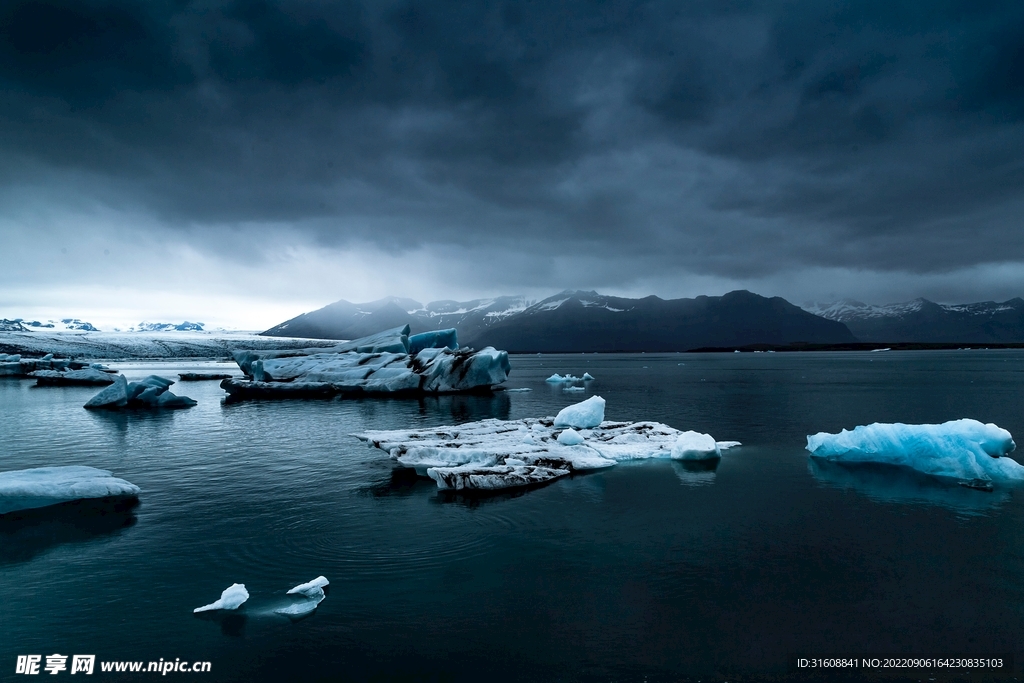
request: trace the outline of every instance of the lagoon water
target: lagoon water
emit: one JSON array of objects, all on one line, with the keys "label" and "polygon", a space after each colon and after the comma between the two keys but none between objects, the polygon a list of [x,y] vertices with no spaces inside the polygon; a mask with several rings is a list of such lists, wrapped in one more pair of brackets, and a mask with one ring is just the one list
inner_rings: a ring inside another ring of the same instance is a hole
[{"label": "lagoon water", "polygon": [[[107,469],[143,488],[140,506],[128,512],[40,515],[29,523],[0,522],[0,679],[13,678],[18,654],[95,654],[98,660],[207,660],[212,672],[187,676],[206,681],[351,680],[707,680],[788,676],[788,658],[795,654],[1018,654],[1024,642],[1024,489],[998,487],[990,493],[946,485],[905,472],[816,466],[805,451],[806,435],[875,422],[938,422],[965,417],[996,423],[1024,442],[1024,351],[936,351],[873,353],[564,355],[513,356],[509,385],[533,391],[413,400],[284,401],[225,404],[217,382],[179,383],[172,390],[200,401],[194,409],[161,413],[106,414],[82,409],[94,388],[36,388],[27,380],[0,380],[0,470],[75,463]],[[713,470],[688,469],[669,460],[626,463],[520,494],[475,498],[440,496],[432,482],[403,476],[384,453],[367,448],[349,435],[355,431],[549,415],[594,393],[607,399],[607,419],[650,419],[740,442]],[[331,581],[328,596],[313,615],[295,622],[272,614],[288,588],[322,574]],[[238,615],[228,619],[199,618],[191,613],[237,581],[253,596]],[[130,379],[231,367],[216,363],[115,363]],[[543,380],[553,372],[595,375],[585,393],[567,393]]]}]

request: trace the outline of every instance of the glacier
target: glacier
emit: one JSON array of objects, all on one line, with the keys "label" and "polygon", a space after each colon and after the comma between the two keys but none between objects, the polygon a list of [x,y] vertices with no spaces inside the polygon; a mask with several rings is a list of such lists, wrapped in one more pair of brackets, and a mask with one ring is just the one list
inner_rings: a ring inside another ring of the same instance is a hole
[{"label": "glacier", "polygon": [[239,351],[234,354],[236,362],[249,379],[226,379],[220,385],[235,399],[252,398],[330,396],[341,394],[433,394],[486,390],[505,381],[511,370],[507,352],[488,347],[478,351],[458,347],[454,330],[439,330],[409,337],[409,325],[404,325],[327,349],[319,348],[299,350]]},{"label": "glacier", "polygon": [[214,602],[194,609],[193,613],[198,613],[216,610],[235,610],[248,600],[249,594],[244,585],[235,583],[223,591],[220,598]]},{"label": "glacier", "polygon": [[877,423],[834,434],[821,432],[807,437],[807,449],[813,457],[840,463],[878,463],[909,468],[937,477],[956,479],[969,485],[984,488],[986,482],[1024,480],[1024,466],[1005,456],[1014,451],[1015,445],[1009,432],[992,423],[984,424],[974,419],[961,419],[940,424],[889,424]]},{"label": "glacier", "polygon": [[18,511],[43,507],[84,499],[123,498],[136,498],[140,492],[139,487],[122,479],[113,477],[111,472],[86,466],[57,466],[0,472],[0,515]]},{"label": "glacier", "polygon": [[90,409],[105,409],[110,410],[140,408],[164,408],[168,409],[187,408],[197,405],[197,401],[185,396],[179,396],[169,391],[168,387],[175,381],[154,375],[149,376],[139,382],[127,382],[125,375],[118,375],[113,383],[91,398],[83,407]]},{"label": "glacier", "polygon": [[[596,396],[560,411],[579,418],[576,425],[561,424],[553,417],[512,420],[489,419],[458,425],[416,430],[376,430],[352,434],[369,446],[384,451],[401,466],[414,469],[418,475],[431,478],[441,490],[496,490],[539,485],[573,473],[610,467],[624,461],[657,458],[690,460],[699,452],[704,457],[709,457],[705,440],[694,443],[693,432],[684,432],[657,422],[619,422],[603,420],[605,400]],[[712,439],[711,452],[720,455],[720,450],[740,444],[736,442],[716,442]],[[680,450],[679,443],[688,444]]]}]

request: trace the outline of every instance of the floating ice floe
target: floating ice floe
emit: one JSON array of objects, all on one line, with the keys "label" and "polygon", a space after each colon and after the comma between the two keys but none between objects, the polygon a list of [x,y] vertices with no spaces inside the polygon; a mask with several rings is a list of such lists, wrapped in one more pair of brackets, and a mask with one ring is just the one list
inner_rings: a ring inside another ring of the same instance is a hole
[{"label": "floating ice floe", "polygon": [[112,498],[135,498],[140,492],[139,487],[124,480],[113,477],[111,472],[86,466],[58,466],[0,472],[0,515],[17,511],[45,507],[77,500]]},{"label": "floating ice floe", "polygon": [[112,384],[104,389],[87,402],[84,407],[88,409],[165,408],[170,409],[194,407],[198,403],[187,396],[178,396],[167,389],[175,381],[154,375],[149,376],[139,382],[128,382],[123,375],[118,375]]},{"label": "floating ice floe", "polygon": [[115,378],[111,374],[95,368],[90,367],[85,369],[65,371],[53,370],[39,370],[31,372],[28,376],[37,379],[37,385],[108,385],[115,382]]},{"label": "floating ice floe", "polygon": [[585,387],[575,386],[570,386],[568,387],[564,387],[562,391],[569,392],[575,392],[577,393],[586,391]]},{"label": "floating ice floe", "polygon": [[187,372],[185,373],[179,373],[179,379],[182,381],[205,381],[231,379],[232,375],[227,373],[195,373]]},{"label": "floating ice floe", "polygon": [[324,588],[329,585],[329,581],[322,574],[315,579],[305,583],[298,585],[287,591],[287,594],[296,594],[311,595],[315,590]]},{"label": "floating ice floe", "polygon": [[511,369],[507,352],[488,347],[478,351],[457,347],[455,330],[439,330],[409,337],[409,326],[405,325],[328,349],[316,349],[277,351],[240,351],[233,354],[240,368],[250,379],[226,379],[220,385],[234,398],[303,397],[345,394],[434,394],[486,390],[505,381]]},{"label": "floating ice floe", "polygon": [[[507,421],[491,419],[459,425],[420,430],[367,431],[353,435],[369,445],[385,451],[400,464],[434,480],[441,490],[493,490],[538,485],[575,472],[605,468],[622,461],[652,458],[684,459],[720,457],[720,451],[739,442],[717,442],[703,434],[698,442],[691,432],[683,432],[658,422],[604,422],[605,399],[596,396],[562,410],[556,417]],[[711,440],[710,449],[704,437]]]},{"label": "floating ice floe", "polygon": [[559,383],[571,383],[581,381],[581,378],[572,375],[567,373],[564,377],[556,373],[544,380],[548,383],[558,384]]},{"label": "floating ice floe", "polygon": [[322,575],[313,580],[290,589],[286,594],[300,596],[301,600],[275,610],[276,613],[293,618],[305,616],[313,612],[326,596],[324,589],[330,582]]},{"label": "floating ice floe", "polygon": [[216,610],[235,610],[248,600],[249,594],[244,585],[235,583],[223,591],[220,598],[214,602],[194,609],[194,613],[197,613]]},{"label": "floating ice floe", "polygon": [[593,381],[595,378],[589,372],[585,372],[582,378],[583,381]]},{"label": "floating ice floe", "polygon": [[33,373],[39,371],[62,371],[70,369],[76,370],[88,367],[85,363],[78,361],[72,361],[68,359],[55,359],[52,353],[38,358],[27,358],[19,354],[0,354],[0,376],[15,377],[28,377]]},{"label": "floating ice floe", "polygon": [[987,488],[986,483],[994,481],[1024,480],[1024,467],[1006,456],[1016,448],[1009,432],[993,424],[985,424],[972,419],[962,419],[941,424],[910,425],[901,423],[860,426],[851,431],[843,430],[838,434],[820,433],[807,437],[807,448],[814,457],[841,463],[880,463],[911,468],[932,476],[953,478],[973,487]]}]

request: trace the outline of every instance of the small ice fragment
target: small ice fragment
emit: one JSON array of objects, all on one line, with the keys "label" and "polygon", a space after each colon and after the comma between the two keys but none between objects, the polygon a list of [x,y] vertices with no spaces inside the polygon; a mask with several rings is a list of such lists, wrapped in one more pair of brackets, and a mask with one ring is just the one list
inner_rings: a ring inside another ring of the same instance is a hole
[{"label": "small ice fragment", "polygon": [[240,606],[249,598],[249,594],[243,584],[235,583],[223,591],[221,597],[216,601],[207,605],[194,609],[194,613],[223,609],[224,610],[235,610]]},{"label": "small ice fragment", "polygon": [[568,406],[560,411],[556,416],[554,422],[555,427],[591,428],[600,426],[603,421],[606,402],[602,397],[594,395],[582,402]]},{"label": "small ice fragment", "polygon": [[587,390],[583,387],[573,386],[565,387],[564,386],[563,391],[570,392],[583,392]]},{"label": "small ice fragment", "polygon": [[702,460],[720,458],[721,454],[715,440],[710,435],[691,431],[686,431],[679,435],[671,450],[671,458],[677,460]]},{"label": "small ice fragment", "polygon": [[589,372],[585,372],[582,378],[585,381],[591,381],[595,379]]},{"label": "small ice fragment", "polygon": [[562,431],[557,438],[558,443],[568,446],[578,445],[584,442],[583,438],[580,434],[570,427]]},{"label": "small ice fragment", "polygon": [[551,383],[561,383],[565,381],[563,377],[559,374],[555,373],[545,380],[546,382]]},{"label": "small ice fragment", "polygon": [[288,591],[287,594],[293,594],[300,593],[311,597],[315,592],[329,585],[329,581],[322,575],[310,581],[296,586]]},{"label": "small ice fragment", "polygon": [[725,450],[742,445],[741,442],[735,441],[719,441],[715,443],[720,450]]},{"label": "small ice fragment", "polygon": [[290,617],[301,617],[312,613],[325,598],[325,594],[321,587],[315,587],[302,594],[308,599],[306,599],[281,608],[276,609],[275,613]]}]

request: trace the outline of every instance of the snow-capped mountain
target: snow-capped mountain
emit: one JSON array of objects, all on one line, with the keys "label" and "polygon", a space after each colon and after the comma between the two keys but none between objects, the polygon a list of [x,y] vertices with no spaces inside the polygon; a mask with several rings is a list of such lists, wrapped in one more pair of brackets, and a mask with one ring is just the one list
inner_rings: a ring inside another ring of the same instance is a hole
[{"label": "snow-capped mountain", "polygon": [[884,305],[872,305],[853,300],[843,300],[832,303],[807,303],[803,309],[820,316],[846,324],[859,340],[869,342],[911,342],[1004,343],[1024,341],[1024,299],[1016,298],[1003,302],[982,302],[966,304],[939,304],[920,298],[908,302]]},{"label": "snow-capped mountain", "polygon": [[462,302],[440,301],[423,306],[413,300],[391,297],[362,305],[341,301],[297,317],[262,333],[271,336],[301,336],[317,338],[352,339],[406,323],[415,331],[456,327],[461,344],[478,348],[489,345],[515,352],[647,351],[677,351],[710,346],[732,347],[758,343],[785,344],[794,342],[839,343],[856,341],[843,324],[812,315],[780,298],[766,298],[742,290],[718,297],[666,300],[653,296],[637,299],[606,296],[592,291],[567,291],[534,303],[518,295]]},{"label": "snow-capped mountain", "polygon": [[200,332],[204,331],[204,323],[185,321],[181,323],[156,323],[144,321],[136,325],[120,331],[131,332],[168,332],[177,331]]},{"label": "snow-capped mountain", "polygon": [[94,332],[100,330],[90,323],[74,318],[64,318],[66,319],[39,321],[40,320],[26,321],[23,319],[16,319],[27,331],[79,331]]},{"label": "snow-capped mountain", "polygon": [[480,299],[463,302],[447,300],[431,302],[425,306],[419,302],[409,299],[390,297],[367,303],[355,304],[342,300],[315,311],[301,315],[278,325],[262,334],[270,336],[285,336],[330,339],[354,339],[385,329],[409,323],[415,330],[422,331],[455,327],[463,338],[475,336],[491,325],[523,311],[532,303],[521,296],[506,296],[490,299]]}]

